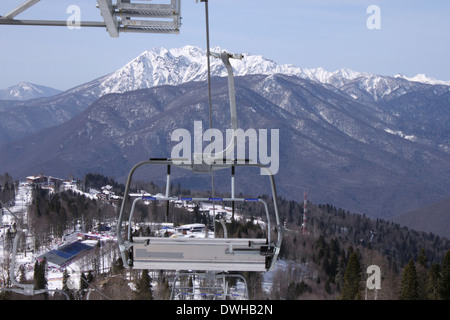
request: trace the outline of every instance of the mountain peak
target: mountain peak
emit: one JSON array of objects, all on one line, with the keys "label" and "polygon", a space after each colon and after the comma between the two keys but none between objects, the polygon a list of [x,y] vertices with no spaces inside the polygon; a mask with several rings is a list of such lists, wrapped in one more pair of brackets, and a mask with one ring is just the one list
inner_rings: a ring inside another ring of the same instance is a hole
[{"label": "mountain peak", "polygon": [[420,73],[413,77],[409,77],[403,74],[397,74],[393,76],[396,78],[401,78],[410,81],[423,83],[427,84],[438,85],[445,85],[450,86],[450,81],[445,81],[434,79],[436,78],[429,77],[422,73]]},{"label": "mountain peak", "polygon": [[34,84],[27,82],[23,81],[15,85],[7,88],[0,91],[0,100],[28,100],[37,98],[48,97],[55,95],[62,91],[56,89],[44,86]]},{"label": "mountain peak", "polygon": [[[120,93],[164,85],[178,85],[186,82],[197,81],[207,81],[207,67],[206,50],[192,45],[187,45],[178,48],[155,47],[144,52],[118,70],[95,81],[96,90],[95,95],[100,96],[110,93]],[[348,68],[342,68],[333,72],[328,71],[321,67],[315,68],[300,68],[291,64],[279,64],[260,55],[243,52],[232,52],[236,53],[243,53],[244,57],[242,60],[231,59],[235,77],[253,74],[269,75],[274,74],[281,74],[298,77],[319,83],[332,85],[339,89],[350,82],[362,77],[362,80],[380,76],[367,73],[358,72]],[[211,76],[227,77],[227,72],[221,60],[214,58],[210,58]],[[223,52],[224,48],[214,47],[209,50],[218,53]],[[368,93],[371,88],[367,88]]]}]

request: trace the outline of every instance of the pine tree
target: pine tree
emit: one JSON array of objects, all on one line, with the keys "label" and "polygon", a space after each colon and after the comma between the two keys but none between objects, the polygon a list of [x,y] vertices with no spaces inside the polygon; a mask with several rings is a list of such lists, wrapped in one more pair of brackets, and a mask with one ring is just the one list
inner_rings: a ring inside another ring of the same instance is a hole
[{"label": "pine tree", "polygon": [[64,269],[63,274],[62,284],[62,288],[63,290],[67,290],[69,289],[68,284],[69,279],[70,277],[66,269]]},{"label": "pine tree", "polygon": [[346,300],[357,300],[361,299],[361,267],[358,254],[352,251],[349,257],[348,263],[345,271],[341,299]]},{"label": "pine tree", "polygon": [[39,290],[40,289],[45,289],[47,285],[46,272],[46,259],[44,258],[41,262],[37,262],[37,260],[35,264],[34,275],[35,288]]},{"label": "pine tree", "polygon": [[92,283],[94,279],[94,276],[92,270],[89,270],[87,277],[87,281],[88,283]]},{"label": "pine tree", "polygon": [[20,274],[19,282],[22,283],[24,283],[26,281],[25,268],[22,264],[19,268]]},{"label": "pine tree", "polygon": [[424,249],[423,247],[420,251],[418,259],[418,263],[425,268],[427,267],[427,264],[428,260]]},{"label": "pine tree", "polygon": [[89,286],[88,280],[84,272],[83,272],[80,277],[80,290],[82,291],[88,288]]},{"label": "pine tree", "polygon": [[428,272],[427,267],[428,259],[425,252],[424,248],[423,247],[420,251],[417,262],[416,270],[418,283],[418,292],[419,296],[417,297],[421,300],[423,300],[427,299],[427,289],[426,291],[427,283],[427,276]]},{"label": "pine tree", "polygon": [[448,250],[445,256],[441,267],[442,273],[442,279],[441,283],[440,292],[441,299],[448,300],[450,300],[450,250]]},{"label": "pine tree", "polygon": [[152,293],[151,278],[150,278],[148,270],[143,270],[142,273],[141,278],[136,284],[136,288],[137,290],[136,295],[136,299],[139,300],[152,300],[153,298]]},{"label": "pine tree", "polygon": [[39,261],[36,260],[34,266],[33,274],[33,278],[35,282],[36,285],[36,279],[38,278],[39,274]]},{"label": "pine tree", "polygon": [[124,270],[124,266],[123,262],[122,257],[119,256],[117,259],[113,260],[112,265],[112,273],[115,274],[119,274]]},{"label": "pine tree", "polygon": [[427,299],[434,300],[438,300],[439,298],[439,290],[441,282],[441,268],[439,264],[437,263],[433,263],[430,268],[428,272],[426,286],[426,291]]},{"label": "pine tree", "polygon": [[69,288],[69,284],[68,283],[70,280],[70,276],[66,269],[64,269],[63,274],[62,286],[62,290],[64,290],[68,295],[70,300],[73,300],[73,294],[71,288]]},{"label": "pine tree", "polygon": [[411,259],[404,269],[402,278],[401,282],[400,295],[400,300],[417,300],[419,297],[419,292],[417,274],[415,265],[413,260]]}]

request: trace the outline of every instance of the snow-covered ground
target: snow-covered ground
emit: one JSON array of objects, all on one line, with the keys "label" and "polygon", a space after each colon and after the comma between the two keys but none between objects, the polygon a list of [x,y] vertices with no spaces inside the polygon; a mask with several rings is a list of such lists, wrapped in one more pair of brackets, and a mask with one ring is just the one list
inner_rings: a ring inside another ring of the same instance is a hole
[{"label": "snow-covered ground", "polygon": [[[4,248],[7,230],[12,227],[16,219],[23,219],[25,224],[27,220],[27,208],[31,201],[32,194],[30,185],[24,183],[20,183],[15,199],[15,204],[7,210],[5,208],[2,218],[2,226],[0,229],[0,264],[1,262],[0,279],[2,285],[10,271],[5,269],[5,260],[11,257],[9,253],[5,252]],[[46,252],[34,252],[28,251],[25,253],[18,252],[16,256],[15,271],[17,281],[19,277],[19,269],[22,265],[25,270],[25,275],[26,279],[33,279],[34,275],[34,265],[37,257],[38,257]],[[53,290],[61,290],[62,286],[63,270],[57,266],[49,264],[47,270],[48,289]],[[70,276],[69,284],[74,288],[79,288],[80,270],[80,266],[76,261],[68,266],[67,270]],[[26,248],[33,248],[33,236],[26,230],[21,230],[24,231],[26,242]],[[54,246],[47,248],[47,252],[64,244],[64,242],[54,240]],[[100,236],[98,240],[110,240],[111,236]],[[94,246],[98,241],[82,241],[85,243]]]},{"label": "snow-covered ground", "polygon": [[280,275],[287,276],[293,272],[293,270],[296,270],[296,277],[297,281],[303,281],[315,277],[315,274],[312,275],[308,263],[300,263],[278,259],[273,269],[273,270],[268,271],[263,274],[263,281],[262,285],[263,289],[266,294],[270,294],[273,288],[274,278],[275,277]]},{"label": "snow-covered ground", "polygon": [[[16,219],[22,219],[23,225],[27,225],[27,209],[32,199],[32,188],[26,183],[20,183],[18,190],[16,194],[14,206],[4,210],[0,232],[0,286],[8,278],[9,270],[6,263],[6,259],[10,258],[10,254],[4,248],[7,230],[12,227]],[[196,237],[194,238],[214,237],[214,232],[206,232],[204,224],[190,224],[176,227],[171,223],[150,223],[146,225],[133,225],[134,228],[143,227],[151,225],[151,229],[156,230],[161,237],[167,232],[173,237]],[[34,278],[34,265],[37,258],[51,250],[56,249],[63,245],[74,241],[74,237],[65,237],[65,240],[55,239],[51,247],[47,247],[45,251],[39,252],[33,252],[29,250],[25,253],[17,253],[16,258],[15,271],[16,279],[19,279],[19,268],[23,265],[25,272],[25,277],[29,280]],[[68,283],[69,287],[75,289],[79,288],[80,284],[81,273],[94,268],[90,265],[93,261],[83,257],[75,260],[64,267],[70,276]],[[61,290],[63,286],[63,269],[48,262],[47,271],[48,290]],[[101,232],[97,233],[90,232],[82,234],[86,240],[81,242],[93,246],[99,241],[103,242],[116,243],[117,239],[116,235],[109,232]],[[210,203],[199,203],[200,210],[204,212],[209,212],[212,217],[220,213],[226,220],[231,218],[231,208],[215,204],[214,206]],[[70,189],[78,193],[92,198],[96,197],[96,192],[90,192],[88,193],[78,190],[75,185],[67,184],[64,189]],[[33,248],[33,235],[26,230],[21,230],[25,233],[26,245],[27,248]],[[175,205],[193,211],[194,205],[181,201],[177,201]],[[238,298],[243,296],[242,291],[243,283],[238,282],[238,287],[234,289]],[[255,219],[253,223],[258,223],[263,229],[267,225],[261,220]],[[113,254],[111,250],[105,260],[111,261]],[[236,211],[234,219],[243,219],[243,217]],[[80,234],[82,230],[73,230],[74,234]],[[109,268],[111,264],[107,262],[104,264]],[[193,286],[200,286],[197,282]]]},{"label": "snow-covered ground", "polygon": [[[28,205],[31,201],[31,189],[25,184],[20,184],[20,185],[16,194],[14,206],[3,209],[2,222],[0,230],[0,260],[2,267],[0,270],[0,280],[3,285],[9,271],[3,268],[8,253],[5,253],[5,242],[7,235],[8,229],[12,229],[14,222],[18,219],[27,220],[27,209]],[[34,260],[30,252],[26,256],[20,253],[16,258],[16,267],[23,265],[27,273],[31,270],[33,273]]]}]

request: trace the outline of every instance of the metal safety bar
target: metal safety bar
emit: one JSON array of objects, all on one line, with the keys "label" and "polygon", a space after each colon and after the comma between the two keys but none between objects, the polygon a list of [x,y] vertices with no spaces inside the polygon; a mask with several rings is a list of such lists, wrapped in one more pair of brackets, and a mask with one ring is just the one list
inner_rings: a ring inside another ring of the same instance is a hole
[{"label": "metal safety bar", "polygon": [[[193,197],[161,197],[145,196],[134,199],[130,213],[128,224],[128,241],[132,241],[132,229],[131,231],[132,219],[134,214],[136,203],[140,201],[190,201],[194,202],[198,201],[213,202],[259,202],[264,204],[268,226],[267,230],[271,230],[271,225],[269,212],[267,203],[263,199],[257,198],[223,198],[217,197],[213,198]],[[271,236],[269,231],[268,234],[268,242],[271,243]]]}]

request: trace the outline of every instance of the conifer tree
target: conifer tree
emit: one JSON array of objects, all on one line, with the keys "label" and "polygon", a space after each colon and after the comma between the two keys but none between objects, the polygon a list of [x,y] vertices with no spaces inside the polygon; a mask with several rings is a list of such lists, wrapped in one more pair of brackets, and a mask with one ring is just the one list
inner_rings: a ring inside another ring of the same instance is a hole
[{"label": "conifer tree", "polygon": [[63,290],[67,290],[69,289],[68,284],[69,279],[70,277],[66,269],[64,269],[63,274],[62,284],[62,288]]},{"label": "conifer tree", "polygon": [[420,251],[418,259],[418,263],[425,268],[427,267],[427,264],[428,260],[424,249],[423,247]]},{"label": "conifer tree", "polygon": [[442,279],[441,283],[440,290],[441,299],[448,300],[450,300],[450,250],[448,250],[445,256],[441,267],[442,273]]},{"label": "conifer tree", "polygon": [[400,295],[400,300],[417,300],[419,297],[419,292],[417,274],[415,265],[413,260],[411,259],[408,264],[404,268],[401,282]]},{"label": "conifer tree", "polygon": [[117,259],[113,260],[112,265],[112,273],[115,274],[119,274],[124,270],[124,266],[123,262],[122,257],[119,256]]},{"label": "conifer tree", "polygon": [[22,264],[19,268],[20,274],[19,282],[22,283],[24,283],[26,281],[25,268]]},{"label": "conifer tree", "polygon": [[80,290],[82,291],[88,288],[89,285],[88,280],[84,272],[83,272],[80,277]]},{"label": "conifer tree", "polygon": [[152,294],[151,279],[148,270],[143,269],[145,270],[142,271],[141,279],[137,282],[136,287],[137,290],[136,295],[136,299],[139,300],[152,300],[153,298]]},{"label": "conifer tree", "polygon": [[94,276],[92,270],[89,270],[87,277],[87,282],[89,283],[93,282],[94,278]]},{"label": "conifer tree", "polygon": [[437,263],[433,263],[430,268],[428,272],[426,286],[426,295],[427,299],[434,300],[438,300],[439,298],[439,290],[441,282],[441,268],[439,264]]},{"label": "conifer tree", "polygon": [[428,271],[427,266],[428,260],[424,249],[423,247],[420,251],[417,262],[416,269],[418,285],[418,299],[423,300],[427,299],[427,277]]},{"label": "conifer tree", "polygon": [[41,262],[36,261],[34,271],[34,276],[35,288],[38,289],[45,289],[47,285],[46,272],[46,259],[44,258]]},{"label": "conifer tree", "polygon": [[33,278],[35,282],[36,285],[36,279],[38,278],[39,272],[39,262],[40,261],[36,260],[34,265],[33,274]]},{"label": "conifer tree", "polygon": [[73,300],[73,294],[71,288],[69,288],[70,275],[69,274],[66,269],[64,269],[63,274],[62,286],[62,290],[64,290],[68,295],[70,300]]},{"label": "conifer tree", "polygon": [[361,299],[361,267],[358,254],[356,252],[352,252],[349,257],[348,263],[345,271],[341,299],[346,300],[357,300]]}]

